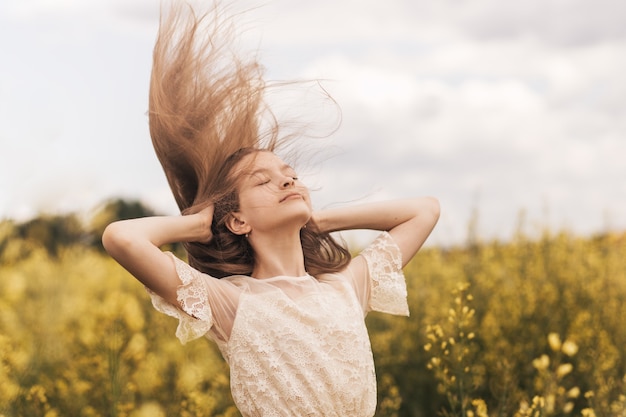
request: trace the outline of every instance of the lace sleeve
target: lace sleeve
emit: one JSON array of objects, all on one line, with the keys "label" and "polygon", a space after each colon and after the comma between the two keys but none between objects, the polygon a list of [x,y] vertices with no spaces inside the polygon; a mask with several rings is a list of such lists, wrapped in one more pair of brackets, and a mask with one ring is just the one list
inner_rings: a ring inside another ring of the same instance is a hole
[{"label": "lace sleeve", "polygon": [[203,336],[210,330],[213,324],[213,316],[211,308],[209,304],[207,288],[201,273],[176,257],[172,253],[166,252],[172,259],[175,265],[176,271],[182,283],[178,288],[177,293],[177,299],[181,307],[179,308],[171,304],[150,289],[146,288],[151,298],[152,303],[155,309],[167,315],[179,319],[176,335],[179,340],[183,344]]},{"label": "lace sleeve", "polygon": [[400,250],[389,233],[384,232],[370,245],[361,253],[366,261],[369,273],[370,291],[370,296],[368,306],[370,310],[399,315],[409,315],[406,284],[402,269],[402,256]]}]

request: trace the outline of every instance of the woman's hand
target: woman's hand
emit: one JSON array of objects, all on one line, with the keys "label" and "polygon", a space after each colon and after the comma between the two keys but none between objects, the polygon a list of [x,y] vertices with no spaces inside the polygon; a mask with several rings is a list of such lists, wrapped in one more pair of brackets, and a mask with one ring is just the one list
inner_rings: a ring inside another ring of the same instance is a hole
[{"label": "woman's hand", "polygon": [[200,235],[196,241],[200,243],[209,243],[213,237],[211,228],[214,212],[214,206],[211,202],[211,204],[204,208],[193,216],[197,216],[200,222],[200,228],[199,226]]},{"label": "woman's hand", "polygon": [[314,232],[322,232],[322,230],[319,225],[317,217],[318,212],[313,212],[310,219],[309,220],[304,227]]}]

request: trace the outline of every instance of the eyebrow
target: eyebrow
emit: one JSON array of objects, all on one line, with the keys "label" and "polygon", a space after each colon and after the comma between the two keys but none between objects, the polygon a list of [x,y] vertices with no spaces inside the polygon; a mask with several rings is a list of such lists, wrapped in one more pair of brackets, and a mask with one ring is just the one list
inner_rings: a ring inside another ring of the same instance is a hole
[{"label": "eyebrow", "polygon": [[[270,170],[266,168],[260,168],[255,170],[248,174],[247,174],[249,177],[253,177],[259,174],[261,174],[269,172]],[[288,170],[293,170],[295,171],[293,167],[288,164],[283,164],[280,169],[281,172]]]}]

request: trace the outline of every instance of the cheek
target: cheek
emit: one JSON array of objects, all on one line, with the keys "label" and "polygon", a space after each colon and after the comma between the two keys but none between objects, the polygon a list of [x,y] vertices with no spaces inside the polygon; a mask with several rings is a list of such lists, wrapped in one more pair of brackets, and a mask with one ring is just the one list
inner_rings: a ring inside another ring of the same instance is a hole
[{"label": "cheek", "polygon": [[244,191],[240,193],[239,198],[240,210],[242,211],[258,209],[266,207],[270,204],[271,196],[260,187],[256,187]]},{"label": "cheek", "polygon": [[309,189],[307,189],[303,191],[304,199],[308,206],[312,209],[312,203],[310,194],[308,190]]},{"label": "cheek", "polygon": [[246,191],[240,191],[238,197],[238,211],[245,211],[250,208],[254,200],[253,194],[248,190],[244,190]]}]

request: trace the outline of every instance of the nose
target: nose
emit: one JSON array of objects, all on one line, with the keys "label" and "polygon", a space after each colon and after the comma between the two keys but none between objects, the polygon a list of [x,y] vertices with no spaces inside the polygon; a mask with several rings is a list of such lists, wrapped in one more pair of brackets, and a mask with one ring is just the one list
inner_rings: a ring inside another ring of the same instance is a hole
[{"label": "nose", "polygon": [[283,179],[282,187],[284,188],[288,188],[294,185],[295,183],[294,179],[290,177],[287,177],[284,181]]}]

